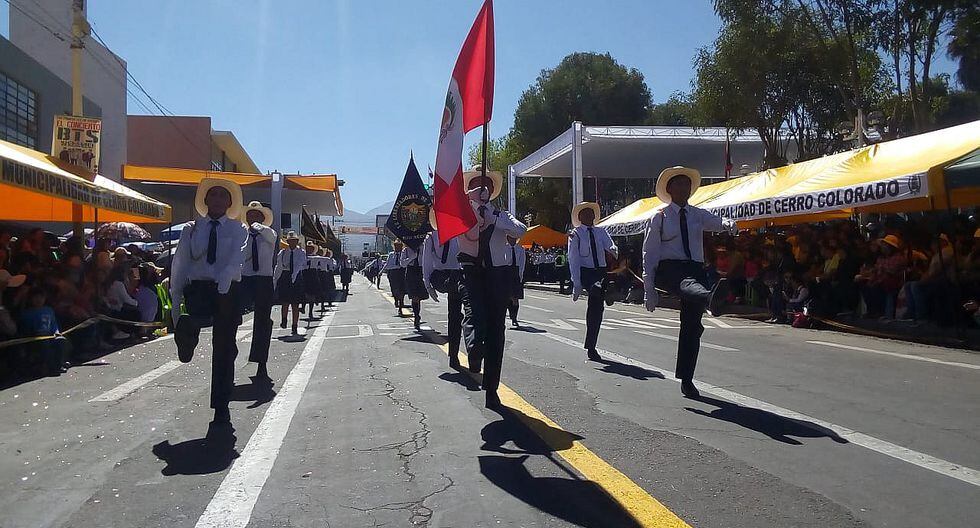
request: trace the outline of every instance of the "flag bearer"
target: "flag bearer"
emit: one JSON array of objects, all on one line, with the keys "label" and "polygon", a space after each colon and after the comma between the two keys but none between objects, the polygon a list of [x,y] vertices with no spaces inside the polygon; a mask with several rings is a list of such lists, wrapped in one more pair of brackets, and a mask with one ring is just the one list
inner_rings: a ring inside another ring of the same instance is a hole
[{"label": "flag bearer", "polygon": [[[195,207],[199,217],[190,228],[182,230],[174,258],[171,274],[171,295],[173,302],[173,318],[176,323],[175,338],[179,359],[183,362],[189,362],[198,343],[201,327],[212,323],[212,372],[210,404],[214,410],[214,423],[230,423],[229,403],[234,384],[234,367],[237,354],[236,333],[241,321],[241,307],[238,297],[248,233],[240,219],[243,206],[241,189],[235,182],[216,178],[204,178],[199,185],[195,199]],[[182,316],[180,308],[182,300],[186,307],[187,314]]]},{"label": "flag bearer", "polygon": [[425,286],[423,278],[423,273],[421,265],[420,253],[406,245],[401,253],[402,263],[405,268],[405,292],[411,301],[411,305],[414,318],[414,328],[419,331],[421,321],[420,317],[421,301],[430,298]]},{"label": "flag bearer", "polygon": [[462,292],[464,305],[464,333],[471,372],[480,372],[481,363],[485,363],[482,386],[486,392],[486,407],[499,408],[500,402],[497,393],[501,372],[504,342],[504,321],[511,291],[510,271],[506,260],[511,248],[506,239],[507,236],[520,237],[526,232],[526,226],[506,211],[498,210],[489,202],[499,196],[503,177],[498,172],[487,172],[485,177],[477,170],[464,173],[464,186],[477,220],[475,225],[459,237],[459,261],[462,266],[463,284]]}]

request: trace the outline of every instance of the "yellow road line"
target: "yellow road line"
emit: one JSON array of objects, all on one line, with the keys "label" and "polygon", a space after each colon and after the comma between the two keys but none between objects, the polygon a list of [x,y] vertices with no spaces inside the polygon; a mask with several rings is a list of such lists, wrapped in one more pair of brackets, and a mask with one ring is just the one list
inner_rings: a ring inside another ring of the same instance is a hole
[{"label": "yellow road line", "polygon": [[[636,520],[639,525],[646,528],[692,528],[688,524],[628,477],[590,450],[573,435],[565,430],[507,386],[501,382],[498,389],[498,395],[503,405],[515,411],[514,415],[527,427],[587,480],[594,482]],[[468,370],[468,360],[464,352],[459,358],[465,373],[474,377]],[[385,291],[379,291],[381,295],[393,303],[393,297]],[[448,344],[443,344],[438,347],[448,355]]]}]

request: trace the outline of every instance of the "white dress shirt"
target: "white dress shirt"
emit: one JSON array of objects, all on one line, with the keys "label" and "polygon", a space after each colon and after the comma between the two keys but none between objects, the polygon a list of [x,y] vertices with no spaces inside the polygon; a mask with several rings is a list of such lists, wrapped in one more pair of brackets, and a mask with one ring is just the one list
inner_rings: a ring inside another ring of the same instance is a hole
[{"label": "white dress shirt", "polygon": [[[571,279],[575,288],[581,288],[581,268],[596,268],[596,260],[599,268],[607,268],[609,264],[605,255],[608,252],[618,257],[618,248],[604,227],[589,227],[583,225],[575,228],[569,236],[567,250]],[[593,257],[592,238],[595,242],[595,257]]]},{"label": "white dress shirt", "polygon": [[[274,282],[278,284],[279,277],[285,272],[291,273],[291,283],[295,283],[301,271],[307,267],[307,256],[305,250],[298,247],[294,249],[285,249],[279,252],[276,262],[274,274]],[[290,269],[290,254],[292,254],[294,266],[294,269]]]},{"label": "white dress shirt", "polygon": [[644,282],[649,289],[653,287],[656,270],[662,260],[688,260],[700,263],[704,263],[703,232],[718,232],[735,229],[734,221],[723,218],[689,204],[685,207],[690,257],[685,253],[681,231],[680,218],[681,207],[672,202],[649,220],[645,235],[643,245]]},{"label": "white dress shirt", "polygon": [[338,266],[336,260],[331,257],[318,257],[319,266],[318,269],[329,272],[333,271],[334,272],[338,270]]},{"label": "white dress shirt", "polygon": [[246,227],[239,221],[223,216],[217,220],[216,239],[216,261],[212,264],[207,263],[207,255],[212,219],[208,217],[201,217],[191,226],[182,230],[173,260],[171,275],[171,296],[174,308],[178,310],[183,298],[183,288],[195,280],[208,280],[217,282],[219,294],[228,293],[232,282],[240,282],[245,255],[244,251],[248,236]]},{"label": "white dress shirt", "polygon": [[477,218],[477,224],[469,230],[458,237],[459,252],[475,258],[479,257],[479,238],[480,232],[493,226],[493,230],[489,243],[492,266],[506,266],[510,255],[510,246],[507,240],[508,235],[518,239],[527,231],[527,227],[507,211],[498,210],[491,204],[487,203],[482,219],[479,210],[482,203],[470,200],[471,205]]},{"label": "white dress shirt", "polygon": [[518,243],[515,243],[512,247],[511,251],[507,252],[507,265],[514,265],[514,257],[517,261],[516,264],[519,271],[519,278],[523,281],[524,272],[526,263],[526,251],[524,247]]},{"label": "white dress shirt", "polygon": [[[247,241],[244,253],[245,257],[242,272],[243,276],[273,276],[273,263],[277,237],[275,231],[271,228],[260,223],[256,222],[249,227]],[[252,247],[254,243],[257,246],[259,267],[257,271],[253,270],[252,253]]]},{"label": "white dress shirt", "polygon": [[407,246],[402,250],[401,257],[401,265],[406,268],[410,266],[417,266],[421,265],[420,255],[417,251]]},{"label": "white dress shirt", "polygon": [[442,261],[444,245],[440,244],[437,231],[432,231],[427,236],[422,246],[421,256],[423,276],[423,281],[428,289],[430,285],[430,278],[434,270],[460,270],[461,267],[458,261],[459,245],[457,237],[452,239],[445,245],[448,249],[445,262]]},{"label": "white dress shirt", "polygon": [[405,267],[402,257],[401,252],[392,251],[388,255],[388,257],[384,264],[383,271],[395,270],[396,269],[401,269]]}]

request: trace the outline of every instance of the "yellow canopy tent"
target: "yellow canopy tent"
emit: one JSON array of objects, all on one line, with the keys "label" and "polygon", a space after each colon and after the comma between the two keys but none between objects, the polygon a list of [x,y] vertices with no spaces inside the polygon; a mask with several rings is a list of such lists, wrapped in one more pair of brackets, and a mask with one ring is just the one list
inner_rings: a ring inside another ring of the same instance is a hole
[{"label": "yellow canopy tent", "polygon": [[[650,218],[666,205],[656,197],[651,197],[638,200],[632,204],[604,218],[596,225],[606,228],[612,236],[622,236],[642,234]],[[711,185],[700,187],[691,197],[689,201],[692,205],[698,205],[704,202],[715,199],[727,191],[744,183],[744,179],[730,180]]]},{"label": "yellow canopy tent", "polygon": [[[980,120],[967,124],[887,142],[746,176],[743,183],[716,198],[698,205],[718,214],[738,220],[741,227],[751,227],[767,224],[788,224],[802,222],[815,222],[844,217],[856,212],[911,212],[946,207],[945,167],[968,155],[980,147]],[[951,191],[949,204],[953,207],[976,205],[978,183],[975,188],[965,186]]]},{"label": "yellow canopy tent", "polygon": [[73,167],[57,159],[39,152],[0,140],[0,220],[44,222],[73,222],[73,203],[82,205],[82,222],[94,222],[97,215],[100,222],[123,221],[138,223],[168,223],[171,218],[171,207],[99,175],[92,181],[73,173]]},{"label": "yellow canopy tent", "polygon": [[[269,175],[162,167],[151,167],[125,164],[122,171],[123,179],[144,182],[171,183],[191,185],[198,185],[202,179],[210,177],[221,178],[233,181],[244,187],[270,187],[273,179]],[[343,215],[343,206],[336,174],[327,175],[285,175],[283,188],[298,190],[327,192],[333,195],[336,209],[339,215]]]},{"label": "yellow canopy tent", "polygon": [[568,236],[564,233],[559,232],[546,226],[540,225],[536,225],[529,228],[520,240],[522,247],[529,248],[535,243],[545,248],[554,247],[563,247],[567,245]]}]

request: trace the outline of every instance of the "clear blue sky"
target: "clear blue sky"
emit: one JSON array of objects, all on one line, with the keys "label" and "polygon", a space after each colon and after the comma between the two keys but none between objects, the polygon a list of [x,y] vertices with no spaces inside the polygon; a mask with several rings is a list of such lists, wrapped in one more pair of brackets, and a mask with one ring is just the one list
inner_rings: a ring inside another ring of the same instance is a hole
[{"label": "clear blue sky", "polygon": [[[214,128],[233,131],[263,171],[336,173],[347,182],[343,192],[345,206],[361,212],[395,198],[411,149],[422,172],[433,162],[443,102],[453,63],[482,0],[188,1],[184,0],[124,1],[90,0],[89,19],[111,48],[128,62],[129,69],[152,95],[177,115],[211,115]],[[563,56],[576,51],[610,52],[621,64],[641,70],[658,103],[675,91],[689,89],[694,52],[714,39],[720,26],[708,0],[615,0],[496,0],[496,93],[491,135],[497,137],[510,129],[517,100],[542,69],[555,66]],[[467,137],[467,146],[480,140],[477,129]],[[130,100],[129,113],[144,112]]]}]

